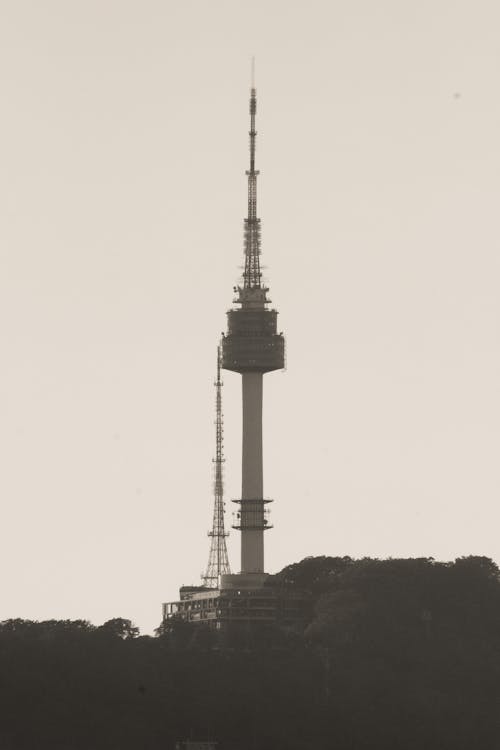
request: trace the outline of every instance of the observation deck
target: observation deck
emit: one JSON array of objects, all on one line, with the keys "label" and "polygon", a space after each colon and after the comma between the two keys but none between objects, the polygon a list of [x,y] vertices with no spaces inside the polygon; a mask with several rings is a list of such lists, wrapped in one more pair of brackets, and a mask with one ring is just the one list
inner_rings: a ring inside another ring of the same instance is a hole
[{"label": "observation deck", "polygon": [[240,373],[255,372],[266,373],[284,368],[285,356],[285,341],[282,333],[277,333],[277,311],[264,309],[249,309],[244,307],[240,309],[232,309],[227,312],[228,328],[227,333],[222,339],[222,365],[224,369]]}]

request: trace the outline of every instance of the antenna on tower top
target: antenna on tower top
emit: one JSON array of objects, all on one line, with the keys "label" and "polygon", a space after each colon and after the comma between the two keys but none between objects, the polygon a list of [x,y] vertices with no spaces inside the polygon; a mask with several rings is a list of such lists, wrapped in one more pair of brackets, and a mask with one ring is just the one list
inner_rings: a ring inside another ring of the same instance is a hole
[{"label": "antenna on tower top", "polygon": [[257,216],[257,177],[259,173],[255,168],[256,136],[256,121],[257,102],[255,84],[255,58],[251,57],[251,84],[249,110],[250,118],[250,128],[249,132],[250,146],[250,164],[246,174],[248,178],[248,214],[244,221],[245,263],[243,278],[247,297],[248,297],[248,290],[259,290],[259,300],[262,301],[262,293],[265,301],[265,293],[261,286],[260,253],[260,220]]}]

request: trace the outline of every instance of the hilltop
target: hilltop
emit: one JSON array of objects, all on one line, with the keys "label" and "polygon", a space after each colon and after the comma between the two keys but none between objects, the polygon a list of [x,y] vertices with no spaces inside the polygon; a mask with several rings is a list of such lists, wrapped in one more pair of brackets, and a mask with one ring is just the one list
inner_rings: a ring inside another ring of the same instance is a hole
[{"label": "hilltop", "polygon": [[175,628],[156,637],[142,636],[129,620],[116,617],[98,628],[85,621],[45,621],[8,620],[0,624],[0,745],[3,750],[30,750],[171,749],[176,739],[189,736],[218,738],[221,750],[309,750],[313,748],[347,750],[493,749],[500,745],[497,711],[500,700],[500,574],[495,562],[485,557],[465,557],[446,564],[429,559],[354,560],[347,557],[315,557],[290,565],[272,578],[271,584],[312,591],[312,605],[307,626],[300,632],[275,628],[239,640],[237,635],[223,642],[204,629]]}]

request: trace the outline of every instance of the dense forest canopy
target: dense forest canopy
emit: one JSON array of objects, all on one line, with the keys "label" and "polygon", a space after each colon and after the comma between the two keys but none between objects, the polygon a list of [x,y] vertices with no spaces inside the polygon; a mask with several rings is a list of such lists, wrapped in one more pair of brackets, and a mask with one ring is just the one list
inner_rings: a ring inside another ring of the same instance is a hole
[{"label": "dense forest canopy", "polygon": [[500,748],[500,572],[493,561],[484,557],[465,557],[448,564],[428,559],[353,560],[347,557],[313,557],[287,567],[269,580],[269,585],[311,591],[312,604],[305,629],[275,628],[217,638],[201,625],[192,629],[181,624],[159,629],[156,637],[142,636],[130,621],[119,617],[97,627],[85,621],[46,621],[8,620],[0,623],[0,749],[6,750],[98,750],[110,748],[156,750],[173,748],[175,741],[186,737],[218,739],[221,750],[369,750],[466,750]]}]

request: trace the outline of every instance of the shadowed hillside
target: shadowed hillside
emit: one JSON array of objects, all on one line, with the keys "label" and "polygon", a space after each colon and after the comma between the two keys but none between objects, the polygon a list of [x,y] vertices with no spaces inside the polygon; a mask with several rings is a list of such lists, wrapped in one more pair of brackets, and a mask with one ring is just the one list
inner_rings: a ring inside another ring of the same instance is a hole
[{"label": "shadowed hillside", "polygon": [[141,636],[128,620],[117,618],[98,628],[85,621],[6,621],[0,624],[0,750],[106,750],[110,748],[156,750],[173,748],[175,740],[188,736],[219,739],[221,750],[309,750],[316,748],[339,750],[467,750],[500,748],[500,584],[498,567],[484,557],[461,558],[452,563],[438,563],[430,559],[356,560],[317,556],[289,566],[272,578],[269,584],[312,591],[313,603],[305,632],[270,630],[242,634],[230,633],[222,641],[201,626],[192,630],[180,624],[156,637]]}]

